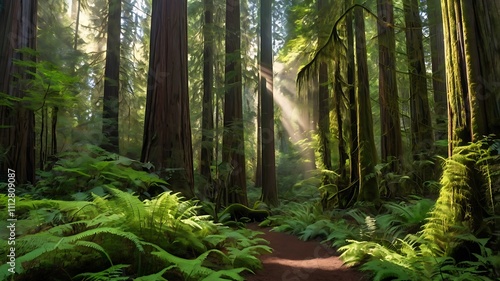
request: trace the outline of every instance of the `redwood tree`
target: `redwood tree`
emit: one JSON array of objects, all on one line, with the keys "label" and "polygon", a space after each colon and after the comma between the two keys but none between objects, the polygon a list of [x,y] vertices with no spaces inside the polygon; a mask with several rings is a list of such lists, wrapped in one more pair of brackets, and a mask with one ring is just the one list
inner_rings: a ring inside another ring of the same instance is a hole
[{"label": "redwood tree", "polygon": [[120,46],[121,24],[121,0],[108,0],[107,44],[104,87],[103,110],[103,118],[102,133],[106,138],[102,146],[105,149],[111,152],[118,153],[119,151],[119,132],[118,128],[119,110],[119,84],[120,62]]},{"label": "redwood tree", "polygon": [[206,196],[213,199],[215,194],[212,183],[211,168],[214,156],[214,118],[213,113],[214,109],[213,98],[214,68],[214,63],[213,59],[214,55],[214,48],[212,27],[213,23],[213,9],[214,7],[213,0],[204,0],[204,17],[203,34],[204,38],[203,42],[204,46],[203,57],[203,93],[202,116],[202,132],[200,160],[200,172],[206,182],[204,191]]},{"label": "redwood tree", "polygon": [[447,107],[445,67],[444,39],[443,30],[443,23],[440,0],[427,0],[427,10],[429,25],[430,46],[432,67],[432,82],[434,106],[434,115],[436,120],[435,137],[438,140],[447,139]]},{"label": "redwood tree", "polygon": [[358,200],[363,201],[376,201],[379,197],[379,191],[377,181],[375,175],[375,166],[377,162],[377,155],[375,147],[371,106],[369,88],[369,83],[365,31],[363,11],[360,7],[354,10],[356,49],[356,54],[357,76],[356,84],[357,98],[357,114],[358,154],[359,164],[358,168],[359,178],[359,187]]},{"label": "redwood tree", "polygon": [[272,0],[261,0],[260,14],[261,26],[261,56],[260,60],[261,92],[261,128],[262,162],[262,200],[267,204],[276,206],[278,203],[278,194],[276,184],[275,145],[274,126],[274,111],[273,88],[273,61],[272,38]]},{"label": "redwood tree", "polygon": [[33,111],[27,108],[24,103],[15,100],[25,98],[26,81],[31,78],[25,67],[14,64],[14,60],[35,60],[29,54],[15,51],[18,49],[27,48],[35,49],[37,24],[37,0],[19,0],[15,1],[3,1],[3,6],[0,10],[0,92],[12,97],[13,101],[9,107],[4,102],[0,107],[0,175],[5,176],[9,169],[15,170],[17,183],[35,182],[35,150],[34,115]]},{"label": "redwood tree", "polygon": [[381,156],[383,162],[387,162],[392,161],[391,167],[391,171],[398,171],[401,164],[401,160],[403,152],[402,145],[399,108],[395,63],[395,44],[394,23],[393,0],[377,0],[378,30],[379,56],[379,96],[380,112],[381,134]]},{"label": "redwood tree", "polygon": [[144,138],[141,157],[141,161],[146,162],[150,161],[154,165],[157,172],[170,183],[170,189],[181,192],[185,197],[190,198],[194,196],[193,178],[193,166],[189,107],[187,66],[187,2],[182,0],[153,0],[152,7],[150,53],[150,61],[147,91],[146,111],[144,129]]},{"label": "redwood tree", "polygon": [[226,45],[225,49],[226,53],[225,80],[226,89],[224,107],[224,127],[223,142],[222,161],[226,164],[225,173],[227,178],[225,184],[224,196],[223,196],[225,204],[235,203],[248,204],[246,189],[246,169],[244,145],[244,133],[242,103],[242,84],[241,55],[240,50],[241,44],[240,39],[241,35],[240,24],[240,0],[226,0]]},{"label": "redwood tree", "polygon": [[500,74],[500,43],[494,35],[500,33],[500,5],[497,1],[479,0],[475,1],[469,0],[446,0],[441,3],[443,15],[445,46],[447,91],[448,95],[448,111],[449,155],[452,155],[454,147],[462,145],[479,140],[485,136],[492,134],[500,135],[500,101],[498,93],[500,89],[498,81]]}]

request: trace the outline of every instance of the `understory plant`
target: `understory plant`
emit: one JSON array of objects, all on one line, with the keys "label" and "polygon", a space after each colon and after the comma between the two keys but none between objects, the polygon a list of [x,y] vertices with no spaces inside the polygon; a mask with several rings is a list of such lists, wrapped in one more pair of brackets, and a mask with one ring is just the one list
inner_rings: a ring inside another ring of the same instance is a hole
[{"label": "understory plant", "polygon": [[500,172],[499,142],[491,139],[481,142],[458,148],[452,157],[443,161],[443,173],[440,183],[440,193],[438,201],[414,196],[402,202],[385,202],[380,210],[360,201],[350,210],[321,211],[318,204],[291,204],[279,208],[278,214],[267,219],[263,224],[276,226],[272,230],[292,233],[304,240],[320,237],[325,242],[339,249],[342,253],[341,257],[347,265],[360,265],[360,269],[371,274],[370,280],[500,280],[500,263],[498,225],[499,220]]},{"label": "understory plant", "polygon": [[[141,201],[137,196],[108,185],[104,186],[107,195],[101,196],[93,194],[92,201],[35,200],[28,197],[21,197],[16,212],[18,216],[18,236],[16,240],[16,275],[10,275],[7,264],[0,266],[0,280],[47,280],[49,275],[51,280],[154,280],[244,280],[241,273],[249,272],[262,266],[256,256],[271,251],[263,239],[256,237],[258,233],[247,230],[232,229],[215,223],[207,216],[197,215],[198,202],[185,200],[178,194],[166,192],[147,200]],[[6,255],[6,247],[2,247],[1,255]],[[1,235],[5,240],[7,233],[3,229]],[[5,196],[1,196],[0,201],[6,201]]]}]

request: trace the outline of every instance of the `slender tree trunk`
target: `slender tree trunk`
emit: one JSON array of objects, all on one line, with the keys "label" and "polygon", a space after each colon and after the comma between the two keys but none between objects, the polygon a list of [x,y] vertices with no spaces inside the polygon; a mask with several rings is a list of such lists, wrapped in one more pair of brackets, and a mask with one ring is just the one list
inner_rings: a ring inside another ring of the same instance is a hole
[{"label": "slender tree trunk", "polygon": [[[346,15],[347,45],[347,82],[349,86],[348,90],[349,106],[350,128],[349,148],[350,150],[350,183],[351,187],[345,196],[347,200],[352,201],[351,199],[358,191],[359,172],[358,167],[359,163],[358,158],[358,144],[357,121],[357,103],[356,96],[355,77],[354,73],[355,69],[354,46],[353,17],[351,12]],[[346,8],[350,7],[352,1],[346,1]]]},{"label": "slender tree trunk", "polygon": [[257,123],[257,134],[256,139],[257,145],[257,159],[255,175],[255,187],[262,187],[262,140],[261,135],[262,137],[261,120],[261,95],[264,90],[263,88],[267,87],[265,78],[263,78],[259,73],[259,79],[260,83],[257,96],[257,117],[256,115]]},{"label": "slender tree trunk", "polygon": [[272,37],[272,0],[261,0],[260,4],[261,32],[261,60],[260,65],[261,87],[262,91],[261,96],[261,118],[262,124],[261,129],[262,151],[262,199],[267,205],[278,206],[278,193],[276,185],[275,147],[274,120],[273,80],[273,60]]},{"label": "slender tree trunk", "polygon": [[373,132],[373,126],[369,87],[369,83],[366,48],[365,29],[363,10],[359,8],[354,10],[356,47],[357,77],[356,87],[357,91],[357,118],[358,122],[357,126],[358,130],[359,184],[359,188],[358,201],[377,201],[379,198],[379,191],[375,175],[375,166],[377,162],[377,157]]},{"label": "slender tree trunk", "polygon": [[187,2],[182,0],[165,1],[161,0],[153,0],[152,7],[150,63],[148,82],[143,146],[141,157],[142,162],[151,162],[160,176],[168,181],[172,190],[181,192],[185,197],[190,198],[194,197],[193,174],[193,163],[188,89],[187,58]]},{"label": "slender tree trunk", "polygon": [[419,12],[418,0],[406,0],[403,2],[406,28],[406,45],[409,73],[410,91],[411,139],[411,143],[413,158],[419,164],[414,168],[415,181],[418,187],[422,187],[424,182],[433,178],[433,174],[434,166],[427,164],[431,157],[431,151],[434,146],[434,138],[429,104],[428,99],[426,70],[424,57],[422,27]]},{"label": "slender tree trunk", "polygon": [[119,153],[119,90],[120,54],[121,17],[121,0],[108,0],[107,46],[106,55],[104,88],[103,109],[103,118],[102,133],[106,138],[103,143],[102,147],[107,150],[114,153]]},{"label": "slender tree trunk", "polygon": [[215,187],[212,184],[211,166],[213,165],[214,153],[214,118],[213,114],[214,110],[213,96],[214,74],[214,63],[213,59],[214,55],[213,32],[213,0],[204,0],[205,11],[204,12],[204,24],[203,28],[204,42],[203,71],[203,95],[202,128],[200,172],[206,182],[204,193],[211,199],[214,199],[215,194],[212,189]]},{"label": "slender tree trunk", "polygon": [[420,153],[425,153],[431,149],[433,145],[432,121],[430,115],[430,109],[428,99],[427,88],[426,69],[425,64],[422,37],[422,29],[418,5],[418,0],[404,0],[404,9],[406,28],[406,46],[408,61],[410,88],[410,105],[411,119],[412,151],[415,158]]},{"label": "slender tree trunk", "polygon": [[429,22],[430,44],[431,53],[432,71],[433,96],[434,104],[434,112],[436,117],[435,138],[438,140],[442,140],[447,138],[447,108],[446,85],[445,60],[443,26],[443,22],[440,4],[441,0],[427,0],[427,11]]},{"label": "slender tree trunk", "polygon": [[[321,157],[321,161],[324,169],[333,170],[331,157],[330,140],[330,93],[328,83],[329,82],[328,67],[327,62],[321,62],[319,66],[319,73],[318,80],[319,78],[318,103],[318,125],[319,145],[319,149]],[[320,15],[322,11],[327,8],[326,0],[318,0],[318,12]],[[318,45],[321,46],[325,43],[325,36],[321,30],[318,30]],[[328,184],[330,182],[324,182],[324,184]]]},{"label": "slender tree trunk", "polygon": [[[23,67],[14,65],[13,60],[35,60],[29,55],[17,52],[16,49],[27,48],[36,49],[37,9],[37,0],[19,0],[17,1],[4,1],[4,6],[0,14],[0,92],[4,93],[16,98],[24,98],[26,87],[26,80],[31,78]],[[0,174],[3,178],[9,169],[15,170],[17,183],[35,182],[35,149],[34,115],[32,110],[27,109],[22,102],[14,102],[14,107],[0,106]]]},{"label": "slender tree trunk", "polygon": [[392,0],[377,0],[377,8],[379,20],[378,25],[379,59],[379,92],[381,135],[381,154],[383,162],[391,162],[390,170],[398,173],[401,169],[403,151],[402,144],[399,110],[395,63],[395,45],[393,5]]},{"label": "slender tree trunk", "polygon": [[343,103],[342,98],[344,95],[342,88],[342,80],[340,72],[340,62],[335,62],[335,87],[334,91],[335,109],[337,125],[338,135],[338,140],[339,162],[339,173],[341,182],[346,182],[346,168],[345,166],[348,156],[346,152],[345,143],[343,135],[343,129],[342,112],[341,108]]},{"label": "slender tree trunk", "polygon": [[246,188],[246,178],[243,117],[242,108],[242,77],[240,48],[241,44],[240,39],[240,0],[226,0],[226,56],[225,79],[226,89],[224,107],[224,128],[222,161],[230,166],[228,168],[228,182],[226,182],[226,200],[227,204],[234,203],[248,204]]}]

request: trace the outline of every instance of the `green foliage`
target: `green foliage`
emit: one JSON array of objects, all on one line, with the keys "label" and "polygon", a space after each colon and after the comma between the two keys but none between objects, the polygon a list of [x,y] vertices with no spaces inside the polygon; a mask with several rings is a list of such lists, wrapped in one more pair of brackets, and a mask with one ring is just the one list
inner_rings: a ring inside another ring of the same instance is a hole
[{"label": "green foliage", "polygon": [[96,146],[88,145],[83,145],[76,151],[62,153],[50,172],[40,171],[39,173],[40,179],[36,185],[35,192],[40,195],[51,197],[61,197],[76,196],[76,199],[84,200],[90,197],[90,191],[100,193],[104,186],[109,185],[122,190],[130,190],[138,193],[146,197],[151,197],[151,193],[159,193],[166,190],[167,183],[164,179],[160,179],[156,174],[147,173],[142,170],[151,167],[150,163],[143,164],[138,161],[125,157],[109,153]]},{"label": "green foliage", "polygon": [[[240,273],[261,267],[260,262],[255,256],[271,250],[264,239],[255,236],[259,233],[248,230],[235,230],[216,224],[209,220],[209,216],[201,216],[197,214],[199,207],[196,201],[186,201],[177,194],[165,192],[149,200],[142,201],[136,196],[107,185],[103,188],[107,195],[103,196],[93,195],[93,201],[35,200],[21,197],[18,222],[22,225],[23,220],[35,225],[18,234],[16,241],[16,272],[20,277],[35,281],[40,276],[73,276],[77,280],[127,280],[132,274],[141,278],[137,280],[163,280],[181,278],[181,280],[243,280]],[[0,279],[7,278],[7,264],[0,266],[1,274]],[[48,213],[56,213],[60,219],[56,219]],[[2,256],[7,251],[2,249]]]}]

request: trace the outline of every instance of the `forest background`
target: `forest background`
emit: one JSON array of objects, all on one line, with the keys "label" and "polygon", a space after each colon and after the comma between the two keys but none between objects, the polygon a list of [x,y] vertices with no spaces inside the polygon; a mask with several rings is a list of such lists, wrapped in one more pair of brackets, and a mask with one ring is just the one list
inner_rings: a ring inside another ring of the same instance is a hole
[{"label": "forest background", "polygon": [[[85,200],[98,210],[95,196],[112,195],[119,199],[127,196],[115,188],[136,193],[137,206],[158,196],[180,196],[174,200],[195,199],[215,221],[229,212],[234,220],[239,212],[251,218],[276,213],[266,223],[284,226],[279,216],[294,202],[311,202],[305,213],[360,209],[366,212],[360,224],[372,231],[370,218],[388,211],[387,200],[421,204],[424,197],[436,200],[414,223],[422,239],[432,241],[431,247],[418,239],[422,256],[452,257],[455,265],[475,257],[474,274],[486,269],[489,277],[497,276],[498,169],[500,104],[498,87],[500,44],[493,34],[500,34],[498,1],[452,1],[382,0],[359,3],[348,1],[248,1],[140,1],[100,0],[44,1],[0,1],[2,42],[0,66],[1,170],[14,170],[19,193],[29,200]],[[65,218],[55,225],[73,224],[77,218],[68,219],[59,207],[52,206]],[[201,257],[208,249],[204,245],[183,258]],[[465,258],[454,255],[463,244],[471,254]],[[179,267],[179,261],[163,253],[163,258]],[[36,226],[55,224],[52,217]],[[7,183],[12,173],[2,174],[2,182]],[[451,260],[435,261],[440,269]],[[25,258],[31,261],[35,255],[28,249]],[[121,234],[140,248],[134,237]],[[464,273],[456,268],[449,271],[458,276]],[[172,275],[186,278],[182,269]],[[94,244],[86,246],[108,254]],[[316,217],[308,222],[313,225],[322,219]],[[88,237],[80,235],[69,243]],[[474,255],[491,258],[483,261]],[[72,236],[83,232],[73,229]],[[420,199],[409,200],[411,194]],[[419,217],[413,213],[406,219]],[[97,231],[88,225],[88,232]]]}]

